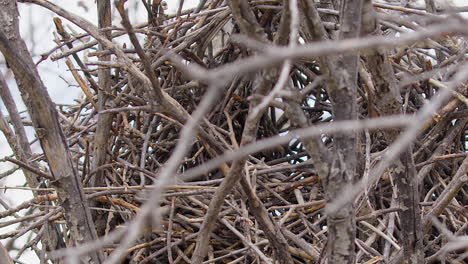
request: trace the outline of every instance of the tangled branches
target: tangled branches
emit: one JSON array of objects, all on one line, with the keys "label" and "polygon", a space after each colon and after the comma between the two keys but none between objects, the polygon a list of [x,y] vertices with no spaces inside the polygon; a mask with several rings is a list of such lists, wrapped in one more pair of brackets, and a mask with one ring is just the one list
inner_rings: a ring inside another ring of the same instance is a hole
[{"label": "tangled branches", "polygon": [[[49,109],[51,120],[35,109],[35,105],[52,105],[51,99],[24,97],[44,154],[33,155],[27,143],[21,141],[24,123],[8,96],[6,83],[0,85],[13,128],[3,116],[0,125],[14,152],[15,158],[5,158],[25,171],[34,199],[0,213],[1,217],[14,217],[0,226],[21,223],[21,228],[0,236],[11,241],[31,231],[35,234],[19,252],[31,247],[42,260],[91,261],[101,263],[264,263],[431,263],[442,259],[461,262],[467,256],[460,253],[467,247],[466,191],[463,187],[467,180],[467,106],[466,19],[459,15],[463,8],[441,9],[429,4],[426,9],[362,0],[313,2],[304,0],[200,1],[198,8],[183,10],[183,0],[176,14],[165,14],[163,2],[144,1],[149,23],[133,26],[125,10],[125,2],[98,1],[99,27],[46,0],[17,1],[39,5],[62,17],[55,18],[57,47],[42,58],[65,62],[84,95],[76,104]],[[12,66],[19,85],[30,84],[32,90],[22,89],[29,95],[42,87],[36,71],[22,77],[18,73],[28,68],[23,54],[2,37],[0,49]],[[62,19],[69,21],[83,30],[82,34],[66,32]],[[118,13],[122,26],[112,25],[111,11]],[[124,45],[116,38],[128,36]],[[80,42],[87,35],[95,40]],[[26,209],[30,211],[22,216],[16,213]],[[57,131],[47,122],[58,123]]]}]

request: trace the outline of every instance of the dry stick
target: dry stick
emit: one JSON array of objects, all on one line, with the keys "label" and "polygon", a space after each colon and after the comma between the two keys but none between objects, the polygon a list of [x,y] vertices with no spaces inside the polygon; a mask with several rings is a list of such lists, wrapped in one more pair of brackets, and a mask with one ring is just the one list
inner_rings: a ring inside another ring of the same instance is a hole
[{"label": "dry stick", "polygon": [[24,216],[25,217],[21,217],[8,221],[0,222],[0,228],[2,228],[10,225],[19,223],[28,221],[37,217],[42,216],[46,213],[44,211],[40,211],[40,212]]},{"label": "dry stick", "polygon": [[176,18],[179,19],[181,15],[184,3],[184,0],[180,0],[179,3],[179,4],[176,14]]},{"label": "dry stick", "polygon": [[[99,113],[96,128],[96,132],[94,136],[94,147],[93,151],[94,155],[91,167],[91,171],[103,165],[106,160],[111,128],[113,117],[113,113]],[[109,103],[110,98],[109,95],[112,94],[111,85],[110,69],[102,68],[98,72],[98,82],[99,86],[98,97],[99,108],[95,110],[104,110]],[[109,0],[101,0],[97,2],[98,24],[99,29],[112,26],[111,4]],[[104,182],[104,177],[105,170],[100,170],[91,179],[91,186],[101,186]],[[98,58],[99,62],[105,62],[110,61],[111,55],[105,55]],[[111,36],[110,31],[102,32],[104,38],[110,40]],[[98,47],[99,50],[103,50],[107,47],[100,43]]]},{"label": "dry stick", "polygon": [[[58,6],[45,0],[39,0],[35,1],[25,0],[24,3],[33,3],[44,7],[67,19],[84,30],[98,41],[104,47],[111,51],[116,55],[118,63],[126,67],[127,71],[138,79],[143,83],[142,88],[145,89],[148,94],[152,95],[152,91],[149,87],[153,87],[155,92],[162,95],[149,101],[152,102],[155,100],[164,106],[168,111],[173,113],[173,114],[186,113],[184,109],[171,97],[163,91],[158,91],[158,87],[142,72],[138,68],[125,54],[122,50],[112,43],[107,37],[102,35],[97,28],[89,22],[80,17],[70,13]],[[149,73],[151,78],[151,70]]]},{"label": "dry stick", "polygon": [[129,36],[131,41],[135,48],[138,55],[142,61],[144,69],[147,74],[152,86],[154,95],[157,101],[161,102],[163,95],[160,85],[159,81],[157,78],[147,55],[141,46],[135,34],[132,26],[124,9],[125,0],[120,0],[118,3],[117,8],[122,19],[122,23],[126,30]]},{"label": "dry stick", "polygon": [[[132,26],[124,9],[124,1],[121,0],[118,5],[117,8],[122,19],[122,24],[125,28],[130,38],[131,42],[134,46],[138,55],[142,61],[145,70],[151,82],[153,88],[154,98],[163,98],[163,96],[159,81],[156,77],[148,57],[144,50],[142,48],[135,34]],[[152,130],[156,121],[156,115],[152,121],[148,130],[147,138],[143,145],[143,150],[141,155],[140,166],[144,168],[146,157],[146,153],[147,143],[149,139]],[[140,185],[145,185],[146,179],[142,173],[140,173]],[[151,100],[150,104],[153,105],[153,101]]]},{"label": "dry stick", "polygon": [[[444,259],[444,256],[451,251],[462,250],[468,247],[468,236],[460,237],[455,236],[441,223],[435,217],[429,218],[433,222],[432,225],[434,226],[442,233],[439,237],[443,236],[449,241],[435,253],[425,259],[426,263],[431,264],[435,262],[439,262]],[[462,263],[462,260],[466,259],[467,254],[465,249],[465,254],[456,254],[460,256],[457,260],[461,261],[455,263]],[[462,227],[457,233],[461,230],[464,231]],[[467,225],[465,222],[465,226]]]},{"label": "dry stick", "polygon": [[467,156],[468,154],[468,153],[451,153],[453,154],[449,154],[432,157],[429,160],[416,164],[416,167],[420,168],[432,163],[434,163],[445,160],[452,159],[463,158]]},{"label": "dry stick", "polygon": [[[83,71],[86,78],[89,82],[92,88],[93,88],[97,93],[99,89],[98,86],[88,71],[89,70],[79,57],[77,53],[73,53],[72,56],[78,65]],[[62,40],[66,42],[65,43],[68,48],[69,49],[73,49],[73,44],[69,41],[71,37],[69,33],[65,31],[61,20],[57,16],[53,19],[58,33],[62,36]],[[61,44],[57,41],[58,47],[63,51],[65,50]],[[88,96],[89,91],[83,88],[83,92]],[[72,64],[71,62],[70,60],[70,64]],[[76,78],[74,73],[74,77]],[[69,69],[72,70],[72,68]],[[69,61],[68,59],[67,62]],[[78,78],[77,81],[78,83]],[[80,86],[81,88],[81,83]]]},{"label": "dry stick", "polygon": [[[406,209],[398,212],[400,218],[402,231],[406,235],[402,237],[403,249],[408,258],[409,263],[419,263],[423,261],[421,219],[419,203],[419,190],[414,161],[412,155],[412,146],[410,143],[407,148],[398,158],[397,162],[392,165],[393,173],[398,191],[398,198],[400,202]],[[368,51],[365,55],[365,60],[374,84],[375,96],[368,97],[368,104],[377,106],[375,107],[380,110],[380,115],[385,115],[402,113],[403,109],[401,101],[401,94],[388,53],[389,52],[377,50]],[[363,34],[368,35],[373,34],[382,35],[371,0],[364,0],[363,17]],[[382,132],[387,143],[392,143],[400,133],[400,130],[396,129]]]},{"label": "dry stick", "polygon": [[195,14],[201,11],[206,3],[208,1],[206,0],[200,0],[199,3],[195,9],[193,13],[195,13]]},{"label": "dry stick", "polygon": [[79,246],[71,248],[62,249],[55,251],[51,252],[51,258],[59,258],[68,257],[71,262],[76,261],[76,258],[83,255],[89,254],[89,252],[93,252],[106,246],[111,245],[116,241],[122,238],[126,233],[125,228],[119,228],[107,234],[107,235],[95,240]]},{"label": "dry stick", "polygon": [[[140,164],[139,164],[142,169],[144,169],[146,164],[147,152],[149,141],[153,132],[153,128],[154,129],[156,125],[157,117],[153,115],[153,119],[152,119],[150,124],[149,124],[147,132],[142,148],[140,160]],[[142,173],[144,172],[140,172],[140,185],[143,186],[145,185],[146,179],[144,174]]]},{"label": "dry stick", "polygon": [[183,128],[181,134],[179,141],[176,147],[166,165],[159,175],[158,180],[147,202],[142,206],[141,213],[137,215],[136,219],[129,224],[127,230],[127,235],[124,241],[121,241],[121,245],[114,251],[105,263],[117,263],[125,254],[126,250],[134,241],[139,236],[142,226],[147,221],[147,218],[155,220],[159,218],[159,211],[154,209],[154,204],[159,202],[165,187],[174,180],[170,178],[176,171],[179,165],[180,160],[184,157],[188,150],[187,145],[189,145],[193,137],[197,123],[210,108],[211,106],[216,100],[217,95],[220,90],[216,86],[221,84],[215,84],[210,87],[207,93],[192,117]]},{"label": "dry stick", "polygon": [[7,118],[4,116],[0,108],[0,129],[5,137],[6,140],[9,145],[13,150],[14,152],[18,153],[21,151],[18,146],[18,142],[16,141],[15,134],[9,125],[8,122]]},{"label": "dry stick", "polygon": [[[394,238],[393,234],[395,230],[396,226],[395,221],[397,214],[395,213],[390,213],[388,217],[387,232],[388,236]],[[391,244],[387,241],[385,244],[383,251],[383,255],[387,261],[388,261],[391,250]],[[390,205],[392,207],[396,207],[398,204],[396,189],[394,189],[392,193]]]},{"label": "dry stick", "polygon": [[[196,247],[191,260],[195,264],[201,264],[208,251],[209,241],[213,228],[225,198],[236,184],[240,183],[246,195],[250,210],[267,237],[275,252],[276,257],[280,262],[287,263],[292,263],[293,261],[287,247],[287,242],[283,235],[276,225],[272,221],[261,201],[244,175],[242,170],[247,159],[244,157],[233,162],[230,170],[214,195],[199,231]],[[245,1],[234,0],[230,2],[231,11],[242,32],[256,39],[263,39],[262,30],[251,10]],[[256,136],[260,119],[264,112],[264,109],[257,113],[253,111],[259,102],[253,101],[249,107],[249,112],[245,123],[241,141],[241,146],[245,145],[254,141]],[[256,93],[262,95],[266,94],[275,80],[276,73],[262,74],[257,75],[258,88],[256,88]],[[284,11],[281,20],[283,26],[289,19],[289,12]]]},{"label": "dry stick", "polygon": [[[373,48],[378,48],[384,50],[388,50],[397,46],[405,45],[409,45],[421,40],[443,34],[454,33],[464,33],[468,30],[462,24],[466,22],[456,19],[451,19],[438,25],[435,25],[428,29],[424,29],[418,32],[411,32],[402,34],[398,37],[391,37],[375,36],[363,38],[351,39],[343,40],[339,42],[324,41],[320,41],[313,44],[304,44],[294,49],[274,47],[268,46],[267,55],[260,55],[237,61],[235,65],[227,65],[219,67],[203,77],[200,76],[196,79],[208,79],[233,76],[239,74],[245,74],[287,59],[295,59],[306,56],[327,56],[342,53],[353,53]],[[33,3],[38,4],[47,8],[68,19],[71,18],[67,12],[48,2],[43,0],[34,1],[28,0],[22,0],[19,2]],[[254,49],[259,46],[257,42],[238,36],[231,38]],[[84,23],[84,28],[80,25],[83,20],[75,16],[71,21],[86,30],[91,26],[88,22]],[[98,32],[93,32],[92,36],[96,37]],[[114,45],[108,48],[114,50]],[[265,48],[265,44],[259,45]]]},{"label": "dry stick", "polygon": [[51,175],[47,173],[45,173],[38,169],[33,166],[35,165],[31,165],[26,163],[22,161],[7,157],[5,157],[5,160],[13,163],[28,171],[29,171],[37,175],[50,180],[55,178]]},{"label": "dry stick", "polygon": [[[101,35],[95,27],[85,20],[68,12],[56,5],[44,0],[22,2],[29,2],[40,5],[48,9],[69,20],[86,31],[100,42],[104,46],[115,53],[119,61],[125,65],[128,71],[139,79],[144,83],[143,87],[147,89],[152,86],[150,81],[125,55],[122,50],[117,47],[105,37]],[[198,120],[189,119],[188,124],[183,128],[181,139],[176,150],[169,161],[165,171],[161,172],[159,183],[152,193],[150,201],[158,201],[162,191],[169,180],[168,176],[175,172],[178,163],[183,157],[187,150],[185,145],[189,143],[191,139],[191,133],[197,124]],[[151,202],[147,202],[143,207],[142,211],[132,223],[134,228],[128,228],[129,233],[126,240],[122,244],[111,256],[105,263],[116,263],[125,253],[125,248],[132,244],[141,231],[141,227],[151,211],[157,215],[158,211],[151,207]],[[218,83],[212,85],[210,91],[201,104],[200,111],[195,112],[197,118],[201,118],[204,112],[208,110],[210,104],[214,102],[208,102],[207,99],[213,99],[220,90],[217,86],[224,82],[224,78],[214,78]],[[162,90],[162,97],[154,98],[171,109],[168,111],[174,114],[181,113],[186,113],[182,107],[171,97]],[[82,253],[78,250],[78,254],[70,253],[70,261],[76,261],[77,255]]]},{"label": "dry stick", "polygon": [[15,239],[23,235],[29,231],[42,225],[46,222],[50,220],[55,215],[61,212],[63,209],[62,207],[58,207],[40,218],[35,222],[31,224],[25,228],[21,230],[18,230],[18,232],[13,238]]},{"label": "dry stick", "polygon": [[[430,160],[416,165],[418,167],[424,166],[419,169],[417,176],[416,176],[419,183],[421,184],[425,178],[434,167],[437,160],[443,159],[441,155],[446,152],[449,148],[454,139],[460,135],[468,122],[468,118],[464,118],[456,121],[456,123],[450,129],[447,133],[445,137],[442,141],[432,153]],[[450,154],[446,157],[448,158],[455,154]],[[465,154],[460,157],[464,157],[468,154],[464,153]],[[456,155],[459,156],[461,155]]]},{"label": "dry stick", "polygon": [[8,253],[8,252],[3,245],[3,244],[0,243],[0,262],[6,264],[13,264],[13,262],[11,258]]},{"label": "dry stick", "polygon": [[[8,170],[1,173],[0,174],[0,180],[11,175],[19,169],[21,168],[18,166],[13,166],[12,168]],[[1,116],[1,112],[0,114]],[[2,122],[1,120],[0,122]],[[2,130],[1,128],[0,130]]]},{"label": "dry stick", "polygon": [[5,217],[10,216],[22,210],[30,207],[35,203],[37,203],[45,201],[56,200],[58,195],[52,194],[48,195],[44,195],[38,196],[28,201],[26,201],[22,203],[14,208],[11,208],[5,211],[1,212],[0,213],[0,218],[4,218]]},{"label": "dry stick", "polygon": [[373,211],[369,214],[367,215],[356,217],[356,220],[357,222],[367,220],[378,217],[378,216],[389,213],[401,211],[403,209],[399,208],[385,208],[387,209],[382,209]]},{"label": "dry stick", "polygon": [[39,230],[37,233],[37,236],[32,239],[23,245],[23,246],[18,252],[14,260],[18,260],[21,255],[25,252],[27,248],[30,248],[36,251],[36,253],[41,261],[46,264],[46,254],[44,251],[40,252],[40,251],[34,249],[34,246],[38,244],[41,239],[46,235],[45,233],[48,229],[47,225],[43,225]]},{"label": "dry stick", "polygon": [[93,96],[91,92],[88,87],[88,86],[79,74],[77,70],[75,68],[73,64],[70,59],[67,58],[65,62],[72,74],[74,78],[82,90],[86,97],[91,103],[95,109],[99,109],[99,108],[93,98]]},{"label": "dry stick", "polygon": [[[91,40],[82,45],[71,48],[68,50],[58,54],[50,56],[52,61],[56,61],[79,52],[90,48],[100,43],[96,40]],[[112,34],[112,38],[116,38],[125,34],[127,33],[124,31],[119,31],[121,32],[114,33]],[[68,44],[66,43],[63,44],[56,47],[51,51],[48,53],[51,53],[62,46]],[[136,26],[136,28],[143,28],[141,27],[147,26],[146,22],[145,24],[141,24]],[[80,36],[75,38],[75,40],[79,38],[84,36]]]},{"label": "dry stick", "polygon": [[[325,146],[319,137],[302,138],[306,150],[315,164],[318,176],[323,179],[327,179],[330,171],[330,164],[332,164],[332,158],[335,154]],[[328,39],[328,35],[323,26],[318,12],[314,4],[309,3],[304,0],[301,0],[301,5],[306,17],[306,28],[312,36],[313,40],[324,41]],[[292,99],[287,98],[285,101],[287,107],[285,112],[290,120],[291,124],[297,127],[304,128],[309,126],[307,118],[299,105],[303,101],[298,102]],[[327,75],[339,76],[339,74],[335,73],[336,63],[336,58],[333,57],[327,60],[319,59],[318,63],[324,70]]]},{"label": "dry stick", "polygon": [[323,57],[340,54],[353,54],[359,52],[363,52],[370,49],[389,50],[395,47],[405,45],[410,45],[424,39],[450,33],[457,33],[466,34],[468,30],[461,25],[466,22],[464,20],[452,19],[417,32],[411,32],[402,34],[398,37],[375,36],[360,38],[354,38],[337,41],[319,41],[312,44],[305,44],[292,49],[285,47],[266,46],[266,45],[240,35],[232,36],[232,40],[255,50],[260,46],[265,54],[253,56],[245,59],[237,60],[235,65],[227,64],[212,70],[202,79],[208,79],[244,74],[269,66],[288,59],[298,59],[302,57]]},{"label": "dry stick", "polygon": [[227,151],[222,155],[205,163],[199,165],[198,167],[188,170],[181,175],[181,179],[184,181],[190,181],[200,176],[201,175],[209,172],[226,162],[239,159],[245,156],[260,152],[260,151],[288,143],[292,140],[299,138],[303,138],[316,137],[325,134],[347,133],[353,131],[361,131],[365,129],[373,130],[400,127],[404,127],[414,123],[414,118],[401,115],[364,120],[346,121],[338,121],[330,123],[311,126],[306,128],[298,129],[290,131],[288,134],[275,136],[257,141],[244,146],[238,150],[234,151]]},{"label": "dry stick", "polygon": [[[459,100],[459,101],[464,103],[466,107],[467,105],[468,107],[468,98],[464,96],[464,95],[460,93],[455,90],[452,90],[453,96]],[[438,88],[447,89],[447,88],[444,84],[439,81],[435,80],[431,78],[427,81],[430,81],[428,82]]]},{"label": "dry stick", "polygon": [[[72,162],[68,147],[65,143],[65,139],[59,123],[57,113],[44,85],[41,80],[24,42],[20,37],[19,30],[18,13],[16,3],[1,1],[0,18],[2,25],[0,32],[0,49],[12,68],[23,98],[27,106],[37,134],[55,180],[55,184],[59,194],[60,201],[64,209],[65,218],[69,226],[72,243],[77,244],[97,238],[96,231],[83,192],[81,182]],[[91,256],[95,262],[99,263],[98,253]]]},{"label": "dry stick", "polygon": [[439,196],[435,202],[433,206],[424,218],[423,221],[423,226],[425,230],[429,229],[431,225],[431,218],[439,216],[445,209],[460,190],[468,181],[468,157],[466,157],[463,162],[460,166],[450,182],[444,190]]},{"label": "dry stick", "polygon": [[[151,81],[152,71],[149,71],[150,79],[144,74],[138,68],[125,54],[121,49],[116,46],[98,31],[92,24],[80,17],[70,13],[58,6],[45,0],[39,0],[37,1],[22,1],[25,2],[30,2],[44,7],[67,19],[84,30],[96,39],[100,43],[115,54],[118,60],[119,64],[123,65],[131,75],[135,76],[142,84],[142,88],[146,91],[147,94],[152,95],[153,91],[157,94],[161,94],[161,96],[156,96],[156,98],[149,99],[151,107],[154,106],[153,101],[158,102],[161,106],[163,111],[171,114],[180,122],[185,122],[189,117],[189,116],[185,109],[173,98],[164,91],[159,91],[156,78]],[[202,77],[207,75],[204,70],[192,66],[190,69],[191,74],[197,78],[195,79],[202,79]],[[212,144],[216,141],[207,133],[203,130],[199,130],[200,136],[203,140]],[[221,75],[219,78],[214,78],[211,80],[225,80]],[[168,54],[166,59],[173,55]],[[178,63],[181,67],[184,64]],[[152,86],[153,90],[150,89]]]},{"label": "dry stick", "polygon": [[[358,52],[357,54],[344,54],[329,63],[324,62],[320,64],[328,64],[329,78],[326,82],[326,90],[332,102],[333,116],[333,121],[346,120],[358,120],[357,94],[358,88],[358,62],[360,57]],[[350,133],[345,135],[339,133],[333,137],[335,149],[328,175],[322,179],[326,198],[329,202],[343,195],[341,190],[356,181],[359,158],[358,133]],[[329,263],[355,263],[355,246],[356,230],[354,200],[350,200],[338,211],[328,211],[327,218],[328,235],[327,240],[327,258]],[[364,0],[341,1],[340,10],[340,24],[339,38],[342,42],[347,39],[360,37],[361,32],[362,12]]]},{"label": "dry stick", "polygon": [[[61,207],[59,207],[41,217],[40,219],[35,222],[31,224],[26,227],[5,233],[0,235],[0,239],[4,239],[10,237],[14,239],[16,239],[28,232],[44,224],[44,222],[52,220],[51,217],[52,217],[62,211],[64,209]],[[24,225],[27,222],[23,222]]]},{"label": "dry stick", "polygon": [[430,17],[433,18],[441,18],[441,16],[429,13],[425,11],[421,11],[421,10],[403,7],[393,5],[389,5],[381,3],[374,3],[373,5],[376,7],[384,9],[399,11],[400,12],[413,14]]},{"label": "dry stick", "polygon": [[[310,156],[311,156],[320,177],[325,177],[326,173],[328,170],[328,165],[326,161],[330,154],[318,137],[305,137],[300,139]],[[291,125],[304,128],[308,127],[307,119],[302,110],[298,102],[289,99],[285,99],[284,102],[286,106],[285,112],[291,123]],[[285,236],[301,247],[311,256],[316,260],[318,260],[320,255],[315,249],[293,233],[286,229],[285,230]],[[322,203],[324,207],[324,201],[312,201],[314,202],[305,203],[301,205],[293,205],[297,208],[310,205],[317,205],[317,203]],[[310,179],[315,181],[318,177],[311,177]],[[277,208],[281,208],[282,206],[277,207],[271,207],[270,210]],[[290,206],[284,207],[289,208]],[[303,179],[307,181],[308,179]]]},{"label": "dry stick", "polygon": [[269,258],[265,256],[261,250],[254,244],[251,242],[243,235],[233,226],[229,223],[229,221],[223,218],[220,221],[230,230],[237,236],[241,239],[244,244],[250,248],[262,259],[264,263],[271,264],[273,263]]},{"label": "dry stick", "polygon": [[173,221],[175,208],[175,198],[174,196],[171,200],[171,206],[169,216],[169,223],[167,228],[168,232],[167,230],[166,242],[168,250],[168,259],[169,263],[173,263],[172,250],[172,245],[171,247],[172,241],[172,234],[173,230],[172,229],[173,225]]},{"label": "dry stick", "polygon": [[[2,73],[0,71],[0,96],[9,114],[10,119],[14,129],[15,134],[18,144],[15,149],[10,143],[10,145],[15,152],[15,154],[19,160],[26,161],[31,157],[32,153],[23,123],[15,102],[8,86],[6,82]],[[35,175],[23,170],[25,176],[27,181],[28,185],[32,187],[36,187],[39,181]]]},{"label": "dry stick", "polygon": [[147,202],[142,207],[141,212],[128,226],[127,231],[127,235],[118,248],[113,252],[105,263],[116,263],[122,259],[125,256],[126,250],[138,237],[141,231],[142,227],[148,220],[151,225],[151,219],[154,221],[159,219],[159,210],[155,209],[154,203],[159,203],[163,192],[167,185],[175,179],[170,177],[175,174],[180,162],[188,151],[187,145],[189,145],[195,135],[197,124],[214,103],[221,89],[217,88],[222,84],[223,80],[216,80],[219,82],[211,84],[201,103],[182,129],[180,138],[178,143],[170,158],[161,172]]},{"label": "dry stick", "polygon": [[[151,254],[140,262],[142,264],[149,262],[151,259],[156,257],[162,254],[168,250],[172,250],[166,246],[165,247]],[[177,241],[172,243],[172,247],[174,247],[186,242],[195,238],[197,234],[195,233],[193,234],[191,234],[186,237],[184,238],[186,239],[181,239]],[[190,250],[192,246],[189,246],[189,248]]]},{"label": "dry stick", "polygon": [[386,234],[379,230],[375,227],[365,221],[360,221],[360,224],[362,224],[367,227],[374,231],[377,234],[383,238],[388,241],[398,250],[400,250],[401,249],[399,245],[391,238],[386,235]]},{"label": "dry stick", "polygon": [[[287,82],[289,78],[289,74],[292,67],[292,63],[289,59],[284,61],[280,74],[279,78],[272,90],[268,95],[264,97],[261,103],[254,108],[253,113],[254,116],[258,114],[262,109],[267,107],[270,102],[275,99],[275,96],[283,89]],[[299,34],[299,13],[297,5],[297,0],[293,0],[289,2],[289,8],[291,13],[290,17],[291,20],[289,38],[289,43],[288,48],[296,48]]]},{"label": "dry stick", "polygon": [[468,79],[468,64],[464,64],[461,68],[455,75],[447,86],[450,89],[443,89],[436,94],[430,102],[426,103],[422,109],[414,116],[414,120],[398,138],[386,151],[381,161],[374,169],[369,172],[369,181],[361,181],[343,191],[343,195],[327,206],[327,210],[332,211],[338,210],[351,199],[353,199],[367,186],[374,183],[393,163],[405,149],[418,135],[421,127],[426,121],[430,119],[443,103],[446,100],[450,97],[452,89],[464,82]]},{"label": "dry stick", "polygon": [[[249,250],[250,249],[246,247],[241,249],[231,251],[227,254],[213,259],[208,260],[203,262],[203,264],[216,263],[216,262],[225,258],[239,254],[245,251]],[[268,240],[264,240],[253,244],[258,247],[259,246],[266,245],[268,244]]]},{"label": "dry stick", "polygon": [[315,261],[319,259],[320,255],[320,254],[310,243],[299,236],[293,233],[287,229],[282,230],[282,231],[287,238],[292,241],[306,252]]},{"label": "dry stick", "polygon": [[290,60],[286,60],[283,64],[282,68],[281,69],[280,76],[277,82],[270,93],[267,96],[263,97],[263,98],[262,102],[253,109],[252,114],[253,116],[257,116],[260,112],[263,112],[265,108],[269,106],[270,102],[275,99],[275,96],[283,89],[287,82],[291,68],[291,62]]}]

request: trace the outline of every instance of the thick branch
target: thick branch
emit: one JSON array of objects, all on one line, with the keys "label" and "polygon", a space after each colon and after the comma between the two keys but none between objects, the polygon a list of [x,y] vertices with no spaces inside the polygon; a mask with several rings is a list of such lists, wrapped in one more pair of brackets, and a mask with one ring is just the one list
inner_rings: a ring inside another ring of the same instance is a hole
[{"label": "thick branch", "polygon": [[[15,74],[16,80],[31,117],[35,129],[55,180],[54,184],[60,197],[60,201],[64,209],[67,222],[71,231],[71,236],[74,243],[79,244],[98,238],[81,185],[81,179],[74,168],[67,145],[58,120],[58,115],[54,105],[49,96],[46,89],[39,76],[33,62],[19,33],[17,11],[14,1],[0,1],[0,22],[2,26],[0,32],[0,49]],[[92,254],[93,259],[96,263],[100,262],[98,254]]]}]

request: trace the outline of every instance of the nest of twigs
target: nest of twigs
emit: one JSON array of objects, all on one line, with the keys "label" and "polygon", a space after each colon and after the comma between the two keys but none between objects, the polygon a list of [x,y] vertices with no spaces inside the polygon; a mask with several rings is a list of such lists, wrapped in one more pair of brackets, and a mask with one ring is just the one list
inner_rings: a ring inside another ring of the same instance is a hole
[{"label": "nest of twigs", "polygon": [[[329,92],[329,76],[323,65],[343,54],[360,50],[356,71],[356,118],[369,122],[355,129],[356,183],[372,175],[373,169],[381,165],[392,146],[405,131],[398,122],[393,130],[381,129],[372,122],[400,112],[406,117],[416,116],[446,88],[454,91],[420,125],[408,151],[406,170],[413,170],[419,195],[415,208],[420,240],[416,248],[427,262],[462,263],[465,257],[467,219],[466,200],[467,97],[466,78],[456,77],[466,70],[466,36],[455,29],[446,33],[437,29],[458,15],[457,10],[422,10],[415,7],[375,4],[377,28],[362,38],[382,37],[381,43],[355,48],[338,47],[340,27],[339,8],[319,4],[313,9],[299,0],[298,46],[324,43],[311,28],[312,12],[318,12],[322,29],[339,51],[323,50],[324,55],[293,54],[282,89],[266,99],[281,79],[284,58],[275,58],[273,45],[291,45],[277,38],[291,35],[282,33],[284,12],[295,12],[284,5],[290,1],[252,1],[240,7],[247,21],[255,19],[262,30],[260,39],[236,20],[235,8],[222,1],[209,1],[199,9],[182,10],[178,14],[166,15],[158,1],[146,3],[149,23],[131,26],[122,14],[123,26],[116,25],[105,31],[109,39],[128,34],[138,37],[119,46],[123,54],[118,56],[105,45],[91,52],[92,44],[75,41],[85,35],[68,34],[56,19],[59,47],[47,56],[55,60],[67,60],[77,82],[85,94],[76,104],[58,107],[60,124],[87,197],[98,236],[103,237],[139,220],[139,234],[126,248],[125,263],[191,263],[197,243],[207,243],[207,257],[203,263],[272,263],[289,259],[296,263],[323,263],[330,256],[326,249],[330,239],[327,204],[336,201],[320,174],[320,168],[304,140],[308,137],[318,137],[322,147],[333,153],[341,148],[337,138],[349,135],[348,123],[340,123],[335,112],[346,99],[340,102]],[[356,263],[383,263],[403,261],[402,252],[414,253],[415,247],[406,245],[409,229],[401,212],[405,210],[401,186],[396,183],[401,175],[390,163],[383,172],[354,194],[355,237],[354,250]],[[17,232],[2,234],[2,238],[16,239],[26,229],[36,233],[23,248],[54,250],[70,246],[68,226],[63,220],[51,181],[44,179],[36,197],[19,208],[2,212],[1,216],[13,216],[17,210],[29,208]],[[396,108],[379,96],[380,78],[371,67],[381,46],[384,50],[381,62],[391,66],[387,74],[394,76],[400,102]],[[251,200],[256,195],[276,231],[283,237],[291,259],[278,256],[268,234],[270,230],[261,224]],[[207,213],[215,194],[236,165],[241,176],[226,195],[214,222],[207,222]],[[182,131],[195,116],[207,96],[212,100],[187,139]],[[121,236],[108,243],[97,244],[104,256],[114,254],[126,238]],[[179,148],[185,151],[176,168],[162,183],[157,183]],[[293,114],[299,109],[309,128],[305,134],[294,134],[302,125]],[[56,230],[58,242],[39,246],[50,230]],[[404,37],[426,34],[391,46],[385,38]],[[147,202],[155,204],[151,216],[137,220]],[[202,241],[200,231],[206,223],[212,225],[210,239]],[[339,125],[334,131],[319,133],[310,131],[335,123]],[[39,155],[34,161],[42,161],[43,173],[47,174],[47,159]],[[272,61],[252,66],[253,59],[263,57]],[[261,109],[256,122],[252,122],[254,109]],[[257,143],[272,138],[273,144],[267,146]],[[246,138],[246,131],[253,131],[254,138]],[[143,79],[135,74],[136,69],[144,75]],[[292,134],[287,142],[280,138]],[[246,191],[246,181],[253,193]],[[414,119],[403,126],[410,127]]]}]

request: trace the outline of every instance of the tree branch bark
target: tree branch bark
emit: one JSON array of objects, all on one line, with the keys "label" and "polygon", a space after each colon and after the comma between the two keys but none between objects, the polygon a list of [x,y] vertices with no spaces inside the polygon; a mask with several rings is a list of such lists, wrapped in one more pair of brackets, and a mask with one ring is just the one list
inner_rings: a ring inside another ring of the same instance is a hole
[{"label": "tree branch bark", "polygon": [[[19,33],[18,12],[14,1],[1,0],[0,5],[0,22],[2,26],[0,30],[0,49],[13,71],[24,101],[28,108],[36,133],[46,157],[52,174],[55,180],[52,184],[54,185],[60,198],[60,202],[65,211],[65,218],[71,231],[71,238],[74,244],[81,244],[97,238],[96,230],[82,189],[81,180],[73,165],[67,145],[58,120],[58,115],[54,105],[50,98],[44,85],[41,80],[26,46]],[[95,263],[101,263],[100,253],[90,255]]]}]

